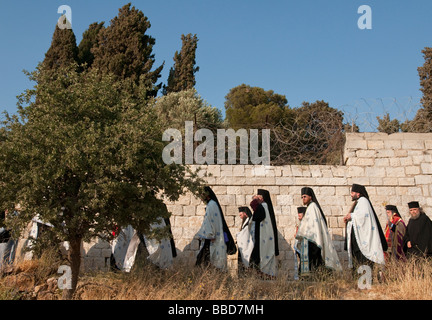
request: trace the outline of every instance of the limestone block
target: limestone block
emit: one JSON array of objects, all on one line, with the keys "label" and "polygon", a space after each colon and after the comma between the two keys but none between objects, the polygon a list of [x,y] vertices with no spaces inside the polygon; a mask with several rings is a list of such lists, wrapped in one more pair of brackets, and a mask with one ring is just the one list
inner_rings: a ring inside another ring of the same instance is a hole
[{"label": "limestone block", "polygon": [[363,140],[355,139],[347,139],[346,141],[345,148],[348,149],[367,149],[367,141]]},{"label": "limestone block", "polygon": [[319,188],[315,191],[314,189],[315,194],[323,197],[334,196],[336,192],[336,188],[333,186],[324,186]]},{"label": "limestone block", "polygon": [[373,178],[380,177],[385,177],[386,175],[386,168],[378,167],[368,167],[366,168],[365,169],[365,175],[369,177],[375,177]]},{"label": "limestone block", "polygon": [[326,178],[333,178],[333,172],[331,168],[324,168],[322,169],[321,170],[322,176]]},{"label": "limestone block", "polygon": [[223,208],[225,217],[232,216],[238,216],[238,206],[236,205],[228,205],[230,206],[225,206],[225,208]]},{"label": "limestone block", "polygon": [[334,178],[335,177],[346,177],[347,173],[347,170],[345,166],[332,166],[331,169]]},{"label": "limestone block", "polygon": [[178,204],[173,205],[167,204],[167,210],[174,216],[179,215],[183,215],[183,206]]},{"label": "limestone block", "polygon": [[389,165],[395,167],[400,166],[400,159],[398,158],[390,158],[389,161]]},{"label": "limestone block", "polygon": [[431,184],[432,182],[432,176],[430,175],[418,175],[416,176],[415,177],[415,181],[416,185],[429,184]]},{"label": "limestone block", "polygon": [[385,140],[384,143],[384,148],[387,149],[401,149],[401,141],[399,140]]},{"label": "limestone block", "polygon": [[211,187],[213,191],[217,196],[222,195],[228,194],[227,193],[227,186],[219,185],[215,185],[217,186],[211,186]]},{"label": "limestone block", "polygon": [[312,178],[313,177],[322,177],[323,175],[320,168],[318,167],[320,166],[312,166],[310,170]]},{"label": "limestone block", "polygon": [[415,185],[415,178],[411,177],[407,177],[403,178],[398,178],[398,185],[401,186],[410,186]]},{"label": "limestone block", "polygon": [[408,190],[408,195],[417,196],[417,195],[421,195],[423,194],[422,189],[421,187],[409,187]]},{"label": "limestone block", "polygon": [[379,177],[370,177],[369,180],[369,184],[373,186],[375,185],[376,186],[378,185],[379,186],[383,184],[383,178]]},{"label": "limestone block", "polygon": [[380,167],[388,167],[390,166],[390,162],[388,158],[379,158],[375,159],[375,166]]},{"label": "limestone block", "polygon": [[276,202],[278,206],[288,206],[293,204],[293,197],[290,195],[277,195],[276,198]]},{"label": "limestone block", "polygon": [[380,149],[382,150],[377,150],[376,157],[379,158],[388,157],[386,158],[394,157],[395,155],[395,150],[389,149]]},{"label": "limestone block", "polygon": [[173,235],[174,239],[181,239],[183,234],[183,228],[176,226],[172,223],[171,227],[171,231]]},{"label": "limestone block", "polygon": [[406,175],[415,175],[420,174],[421,170],[420,172],[420,167],[418,166],[407,166],[406,165],[405,170]]},{"label": "limestone block", "polygon": [[215,180],[214,185],[220,185],[224,186],[231,185],[243,185],[247,184],[247,180],[250,178],[242,177],[222,176],[218,176],[220,177],[215,177]]},{"label": "limestone block", "polygon": [[423,150],[425,147],[424,141],[422,140],[402,140],[402,149],[409,150],[407,149]]},{"label": "limestone block", "polygon": [[293,176],[292,169],[291,171],[291,166],[289,165],[285,166],[282,169],[282,176],[286,176],[290,177]]},{"label": "limestone block", "polygon": [[280,166],[278,167],[274,167],[274,173],[275,177],[281,177],[282,175],[283,169],[284,168]]},{"label": "limestone block", "polygon": [[196,206],[196,215],[199,216],[204,216],[205,214],[206,206],[205,204],[201,204],[201,205]]},{"label": "limestone block", "polygon": [[[432,174],[432,163],[421,163],[420,168],[421,166],[421,170],[423,174]],[[431,179],[432,181],[432,176]]]},{"label": "limestone block", "polygon": [[372,158],[349,158],[346,163],[347,166],[374,166],[374,159]]},{"label": "limestone block", "polygon": [[245,169],[244,165],[234,165],[233,168],[232,172],[233,176],[244,176],[245,174]]},{"label": "limestone block", "polygon": [[219,202],[221,206],[228,205],[235,205],[236,203],[236,199],[235,194],[227,194],[225,195],[217,195]]},{"label": "limestone block", "polygon": [[189,225],[190,217],[176,216],[174,220],[174,223],[175,227],[185,228],[189,227]]},{"label": "limestone block", "polygon": [[294,179],[296,178],[290,177],[275,177],[275,184],[278,185],[284,186],[287,185],[293,185],[294,183]]},{"label": "limestone block", "polygon": [[367,142],[367,147],[369,150],[372,149],[383,149],[384,147],[384,141],[380,140],[370,140],[368,141]]},{"label": "limestone block", "polygon": [[192,205],[185,205],[187,206],[183,206],[183,216],[187,217],[190,216],[194,216],[196,213],[196,206]]},{"label": "limestone block", "polygon": [[349,168],[348,166],[348,170],[347,174],[352,177],[360,177],[365,175],[365,168],[361,166],[350,166]]},{"label": "limestone block", "polygon": [[389,177],[404,177],[405,175],[405,171],[403,167],[387,167],[386,169],[385,167],[386,173],[386,175]]},{"label": "limestone block", "polygon": [[402,149],[395,149],[394,152],[394,156],[397,157],[407,157],[408,155],[408,150]]},{"label": "limestone block", "polygon": [[233,167],[235,166],[231,165],[221,165],[221,176],[233,176]]},{"label": "limestone block", "polygon": [[190,205],[191,194],[190,196],[190,194],[187,194],[180,196],[178,200],[177,199],[176,204],[181,205]]},{"label": "limestone block", "polygon": [[242,194],[238,194],[234,195],[236,196],[236,203],[238,206],[242,206],[249,205],[246,202],[246,196],[241,193]]},{"label": "limestone block", "polygon": [[292,165],[291,168],[291,172],[292,176],[297,177],[302,177],[303,175],[303,171],[301,166],[296,165]]},{"label": "limestone block", "polygon": [[221,166],[219,165],[208,165],[206,168],[206,172],[211,175],[214,176],[220,176],[221,172]]},{"label": "limestone block", "polygon": [[413,165],[413,159],[410,157],[401,157],[403,158],[399,158],[400,162],[400,166],[404,167],[408,166]]},{"label": "limestone block", "polygon": [[[229,195],[238,195],[242,194],[243,190],[243,187],[241,186],[227,186],[226,189],[226,194]],[[218,193],[217,195],[219,195]]]}]

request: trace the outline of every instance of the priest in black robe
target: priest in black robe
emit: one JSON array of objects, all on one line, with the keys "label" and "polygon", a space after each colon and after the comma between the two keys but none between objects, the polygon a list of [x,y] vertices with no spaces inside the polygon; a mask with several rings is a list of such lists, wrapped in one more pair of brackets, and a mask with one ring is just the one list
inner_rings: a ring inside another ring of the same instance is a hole
[{"label": "priest in black robe", "polygon": [[419,202],[413,201],[408,204],[409,210],[411,217],[408,223],[406,233],[404,239],[404,250],[408,256],[423,257],[432,257],[432,224],[431,220],[420,207]]},{"label": "priest in black robe", "polygon": [[235,254],[237,251],[237,247],[225,220],[222,208],[215,193],[209,186],[205,186],[203,192],[202,198],[207,203],[206,208],[206,213],[201,227],[198,232],[198,236],[200,240],[200,250],[197,256],[196,263],[197,266],[201,265],[205,266],[212,265],[219,269],[224,270],[227,268],[227,261],[226,256]]},{"label": "priest in black robe", "polygon": [[277,230],[276,221],[272,204],[269,192],[263,189],[259,189],[257,195],[255,196],[250,204],[253,210],[254,234],[254,245],[250,259],[250,266],[265,275],[272,277],[276,276],[277,268],[277,263],[276,258],[279,254]]},{"label": "priest in black robe", "polygon": [[344,218],[347,228],[345,243],[345,248],[348,252],[348,264],[350,268],[357,269],[358,266],[365,264],[371,267],[376,263],[381,264],[385,264],[384,257],[384,252],[389,248],[378,218],[370,200],[365,187],[358,184],[353,184],[351,190],[351,194],[353,205],[349,213]]}]

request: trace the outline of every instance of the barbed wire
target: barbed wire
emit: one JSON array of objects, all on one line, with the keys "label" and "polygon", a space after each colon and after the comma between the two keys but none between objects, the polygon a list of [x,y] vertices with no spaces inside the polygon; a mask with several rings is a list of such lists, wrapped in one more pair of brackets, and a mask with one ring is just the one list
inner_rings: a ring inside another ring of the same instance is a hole
[{"label": "barbed wire", "polygon": [[417,112],[422,106],[420,102],[420,97],[406,96],[397,98],[393,97],[381,98],[361,98],[355,101],[351,104],[342,105],[339,109],[344,113],[344,121],[348,124],[355,123],[359,128],[359,132],[379,132],[379,123],[377,117],[383,118],[387,113],[391,120],[397,119],[400,123],[406,123],[413,120],[415,117]]}]

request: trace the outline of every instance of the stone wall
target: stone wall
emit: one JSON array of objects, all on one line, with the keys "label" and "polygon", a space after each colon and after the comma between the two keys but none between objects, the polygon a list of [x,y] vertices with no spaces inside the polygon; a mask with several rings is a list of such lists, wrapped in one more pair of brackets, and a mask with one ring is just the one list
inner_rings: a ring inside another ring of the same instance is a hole
[{"label": "stone wall", "polygon": [[[235,236],[240,226],[238,211],[239,206],[249,205],[251,198],[259,188],[267,189],[271,194],[276,216],[279,235],[280,263],[282,270],[292,272],[294,260],[293,245],[295,228],[297,221],[297,207],[301,205],[300,191],[302,187],[308,186],[313,188],[328,221],[329,230],[342,262],[346,263],[347,255],[343,248],[345,229],[343,218],[351,206],[350,187],[353,183],[365,185],[383,228],[386,222],[384,204],[397,205],[403,218],[408,221],[408,210],[407,203],[414,200],[418,201],[428,214],[432,216],[432,134],[400,133],[389,135],[381,133],[347,133],[344,154],[344,165],[337,166],[327,165],[297,165],[275,166],[245,165],[217,165],[201,166],[202,171],[211,174],[206,180],[218,197],[231,233]],[[205,211],[205,205],[198,199],[187,193],[174,203],[166,203],[172,214],[171,221],[173,233],[179,255],[176,260],[193,265],[198,248],[198,241],[194,238],[201,225]],[[85,244],[82,249],[86,268],[106,268],[108,251],[106,245],[95,239],[95,244]],[[230,266],[235,267],[236,257],[232,255],[229,259]]]}]

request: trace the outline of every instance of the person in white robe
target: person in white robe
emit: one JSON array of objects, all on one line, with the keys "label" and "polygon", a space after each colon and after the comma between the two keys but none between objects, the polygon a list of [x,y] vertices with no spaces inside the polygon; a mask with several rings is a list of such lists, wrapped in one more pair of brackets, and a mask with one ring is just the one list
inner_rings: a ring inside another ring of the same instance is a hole
[{"label": "person in white robe", "polygon": [[239,207],[239,215],[242,220],[242,224],[240,230],[237,234],[238,258],[239,273],[244,272],[249,266],[249,261],[254,245],[254,233],[255,223],[252,219],[252,213],[248,207]]},{"label": "person in white robe", "polygon": [[237,251],[234,240],[226,224],[222,210],[216,196],[210,187],[206,186],[204,189],[204,193],[203,200],[207,202],[206,210],[203,222],[196,236],[200,241],[200,249],[196,261],[196,265],[206,266],[211,265],[220,270],[225,271],[227,270],[227,254],[235,254]]},{"label": "person in white robe", "polygon": [[384,251],[386,251],[388,246],[382,229],[376,214],[370,201],[365,187],[354,183],[351,190],[352,201],[354,201],[354,208],[344,218],[346,225],[346,248],[348,252],[348,268],[356,268],[361,265],[365,264],[371,267],[375,264],[385,265]]},{"label": "person in white robe", "polygon": [[296,237],[298,231],[299,225],[301,222],[303,218],[306,211],[306,207],[297,207],[298,223],[296,224],[296,228],[294,236],[294,246],[293,246],[295,254],[294,267],[294,280],[299,280],[300,269],[299,268],[301,260],[301,252],[299,244],[299,240]]},{"label": "person in white robe", "polygon": [[131,243],[132,238],[136,235],[136,232],[132,226],[130,224],[125,228],[121,229],[120,233],[116,237],[112,242],[111,246],[112,256],[111,254],[112,260],[112,269],[126,271],[124,267],[125,263],[126,254]]},{"label": "person in white robe", "polygon": [[[152,224],[149,229],[153,230],[162,229],[168,226],[169,228],[170,237],[159,240],[149,237],[137,231],[130,225],[123,229],[118,237],[113,241],[112,250],[116,268],[129,273],[135,263],[140,244],[144,245],[148,253],[147,259],[156,266],[162,269],[169,269],[173,264],[174,258],[177,256],[174,239],[172,236],[170,225],[169,218],[164,219],[160,217],[157,222]],[[163,204],[165,210],[167,205]]]},{"label": "person in white robe", "polygon": [[264,194],[268,195],[266,190],[261,189],[257,192],[262,194],[260,194],[253,196],[253,200],[250,204],[253,210],[253,216],[252,220],[255,222],[254,239],[254,247],[250,259],[250,266],[266,276],[273,277],[277,277],[277,263],[276,256],[278,255],[277,234],[275,219],[272,219],[271,212],[268,205],[264,200]]},{"label": "person in white robe", "polygon": [[306,211],[297,231],[296,238],[298,241],[297,248],[300,252],[300,275],[306,275],[316,270],[322,265],[331,270],[342,271],[342,267],[340,263],[339,258],[328,230],[326,218],[317,200],[313,190],[309,186],[301,189],[303,203],[306,207]]}]

